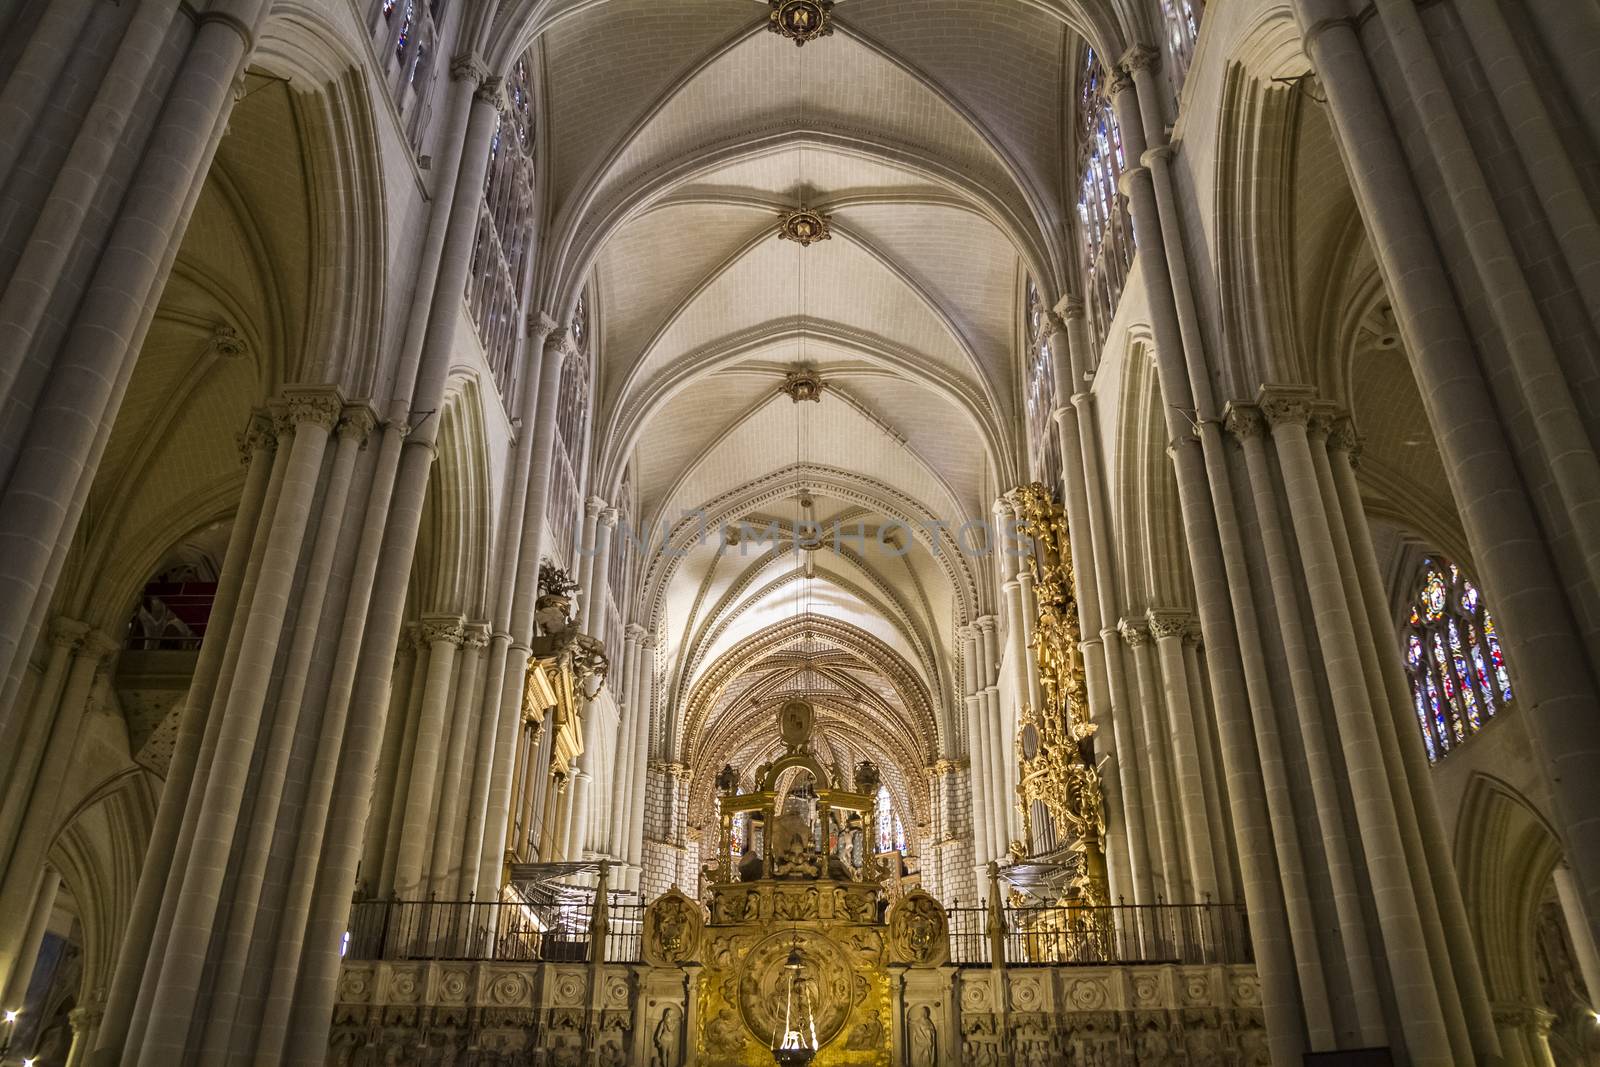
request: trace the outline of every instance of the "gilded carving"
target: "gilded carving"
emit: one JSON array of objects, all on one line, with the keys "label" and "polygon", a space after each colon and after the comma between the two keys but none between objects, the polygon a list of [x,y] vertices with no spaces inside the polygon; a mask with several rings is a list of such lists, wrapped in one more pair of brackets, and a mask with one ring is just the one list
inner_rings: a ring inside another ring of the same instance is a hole
[{"label": "gilded carving", "polygon": [[943,908],[935,898],[922,890],[912,890],[897,901],[888,913],[890,959],[894,962],[919,967],[940,966],[949,960],[948,921]]},{"label": "gilded carving", "polygon": [[1090,720],[1085,688],[1071,547],[1065,511],[1041,483],[1031,483],[1009,494],[1022,534],[1031,548],[1028,562],[1039,612],[1032,638],[1039,670],[1042,707],[1025,707],[1018,733],[1018,800],[1025,840],[1030,839],[1034,803],[1042,804],[1077,860],[1066,898],[1091,905],[1106,904],[1102,789],[1093,746],[1094,725]]},{"label": "gilded carving", "polygon": [[697,959],[705,926],[704,908],[674,887],[651,904],[645,913],[643,953],[647,962],[657,966],[673,966]]}]

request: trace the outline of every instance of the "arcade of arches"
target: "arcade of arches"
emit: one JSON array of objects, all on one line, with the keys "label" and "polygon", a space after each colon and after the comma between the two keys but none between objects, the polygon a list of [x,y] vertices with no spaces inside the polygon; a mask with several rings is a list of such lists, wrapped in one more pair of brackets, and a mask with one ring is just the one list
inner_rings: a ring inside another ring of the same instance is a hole
[{"label": "arcade of arches", "polygon": [[1600,1064],[1600,83],[1600,6],[1585,0],[38,0],[0,5],[0,1064],[725,1065]]}]

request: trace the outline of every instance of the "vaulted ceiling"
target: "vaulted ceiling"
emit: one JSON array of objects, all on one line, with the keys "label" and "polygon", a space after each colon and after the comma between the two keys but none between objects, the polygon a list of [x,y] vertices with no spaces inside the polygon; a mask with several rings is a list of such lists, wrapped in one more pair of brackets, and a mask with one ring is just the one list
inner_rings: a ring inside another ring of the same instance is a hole
[{"label": "vaulted ceiling", "polygon": [[[631,486],[637,522],[672,534],[672,550],[647,557],[637,614],[660,635],[675,756],[689,763],[761,759],[777,696],[809,691],[823,710],[824,735],[838,752],[878,759],[903,797],[961,731],[958,627],[993,607],[992,561],[959,552],[954,531],[988,518],[994,497],[1022,480],[1022,299],[1027,277],[1060,297],[1070,260],[1070,111],[1082,32],[1110,36],[1117,5],[1024,0],[841,0],[834,9],[835,33],[800,47],[767,30],[767,3],[748,0],[548,0],[502,5],[497,39],[532,46],[542,97],[541,166],[548,191],[537,283],[543,307],[566,308],[586,291],[598,350],[592,487],[607,500]],[[783,213],[804,206],[829,216],[832,238],[805,247],[777,238]],[[848,537],[797,550],[796,525],[838,523]],[[796,400],[783,391],[786,376],[803,369],[821,377],[820,400]],[[793,649],[810,640],[819,662],[800,669]]]}]

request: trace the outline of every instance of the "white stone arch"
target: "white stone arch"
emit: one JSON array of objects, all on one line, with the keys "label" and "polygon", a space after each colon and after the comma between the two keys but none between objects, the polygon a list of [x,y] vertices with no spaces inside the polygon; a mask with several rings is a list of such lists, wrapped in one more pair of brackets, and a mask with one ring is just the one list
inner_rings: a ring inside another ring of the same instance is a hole
[{"label": "white stone arch", "polygon": [[485,618],[492,607],[489,601],[490,548],[493,531],[494,493],[484,420],[482,387],[475,375],[461,374],[450,379],[436,443],[438,455],[430,469],[428,490],[425,496],[412,575],[416,611],[422,614],[451,614],[473,619]]}]

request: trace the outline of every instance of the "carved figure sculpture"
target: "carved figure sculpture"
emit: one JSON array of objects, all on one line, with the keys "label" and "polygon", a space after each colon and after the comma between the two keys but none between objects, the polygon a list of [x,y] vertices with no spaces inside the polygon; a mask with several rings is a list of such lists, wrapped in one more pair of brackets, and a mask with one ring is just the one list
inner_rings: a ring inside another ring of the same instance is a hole
[{"label": "carved figure sculpture", "polygon": [[884,1038],[884,1029],[878,1013],[875,1009],[860,1023],[851,1029],[846,1041],[846,1049],[851,1050],[873,1050],[882,1046]]},{"label": "carved figure sculpture", "polygon": [[649,1067],[679,1067],[679,1012],[675,1006],[668,1005],[663,1012],[652,1034],[652,1056]]},{"label": "carved figure sculpture", "polygon": [[938,1060],[938,1036],[937,1027],[932,1018],[930,1006],[922,1005],[915,1012],[910,1023],[908,1041],[910,1055],[909,1062],[912,1067],[935,1067]]}]

